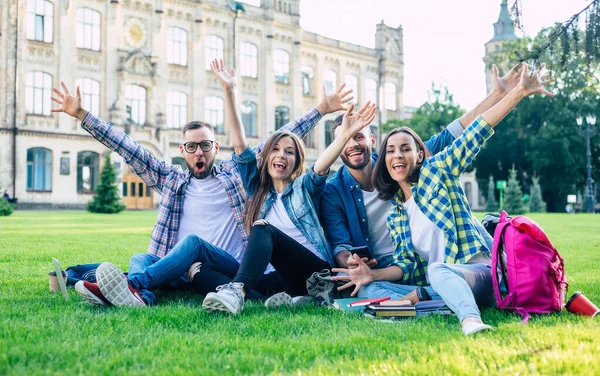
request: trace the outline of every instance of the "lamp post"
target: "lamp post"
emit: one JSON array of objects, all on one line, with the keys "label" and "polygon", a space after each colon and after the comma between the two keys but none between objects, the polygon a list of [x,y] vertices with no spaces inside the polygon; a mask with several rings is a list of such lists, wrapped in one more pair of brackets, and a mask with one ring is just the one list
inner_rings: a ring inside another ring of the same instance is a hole
[{"label": "lamp post", "polygon": [[595,213],[595,205],[592,174],[590,142],[590,138],[595,135],[595,129],[592,129],[596,122],[596,117],[590,114],[586,118],[587,125],[586,136],[586,156],[587,178],[587,206],[585,211],[589,213]]}]

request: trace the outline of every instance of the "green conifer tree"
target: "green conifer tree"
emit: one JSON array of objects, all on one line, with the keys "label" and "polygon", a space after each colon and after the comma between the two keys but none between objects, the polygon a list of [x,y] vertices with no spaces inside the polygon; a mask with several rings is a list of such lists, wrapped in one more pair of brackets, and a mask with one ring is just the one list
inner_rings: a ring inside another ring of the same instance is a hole
[{"label": "green conifer tree", "polygon": [[110,160],[110,156],[107,155],[104,162],[104,167],[102,168],[100,184],[96,187],[96,194],[93,199],[93,200],[88,203],[87,210],[96,213],[118,213],[125,209],[125,206],[121,202],[116,183],[116,173]]},{"label": "green conifer tree", "polygon": [[492,175],[490,175],[488,186],[488,190],[486,208],[485,210],[489,212],[498,212],[499,208],[499,205],[495,197],[495,183]]},{"label": "green conifer tree", "polygon": [[524,201],[523,194],[521,188],[517,179],[517,171],[514,167],[510,170],[509,179],[504,194],[503,210],[504,210],[510,215],[518,215],[526,213],[527,209]]},{"label": "green conifer tree", "polygon": [[541,192],[541,188],[539,184],[539,177],[535,176],[532,179],[532,185],[530,189],[529,212],[546,212],[546,204],[543,200]]}]

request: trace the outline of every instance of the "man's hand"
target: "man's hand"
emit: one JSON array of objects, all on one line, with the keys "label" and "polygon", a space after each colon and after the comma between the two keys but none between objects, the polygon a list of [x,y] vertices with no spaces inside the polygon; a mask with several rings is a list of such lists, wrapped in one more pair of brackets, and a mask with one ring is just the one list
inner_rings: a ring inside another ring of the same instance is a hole
[{"label": "man's hand", "polygon": [[524,97],[536,94],[543,94],[552,97],[555,95],[544,88],[548,84],[553,82],[554,80],[551,76],[551,72],[546,70],[545,69],[545,64],[541,64],[539,68],[530,73],[527,64],[523,63],[524,67],[521,74],[520,82],[518,88]]},{"label": "man's hand", "polygon": [[235,89],[236,83],[235,71],[232,67],[228,73],[224,66],[224,63],[222,59],[214,59],[210,65],[212,71],[214,75],[221,84],[225,90],[231,90]]},{"label": "man's hand", "polygon": [[326,95],[326,89],[324,85],[322,87],[322,100],[316,108],[322,116],[331,113],[341,110],[346,110],[348,109],[342,105],[353,99],[354,97],[349,95],[353,92],[351,89],[344,91],[345,83],[340,86],[336,92],[330,95]]},{"label": "man's hand", "polygon": [[81,98],[80,89],[77,85],[76,92],[76,97],[71,96],[70,92],[64,82],[61,81],[61,85],[63,89],[63,92],[53,87],[53,92],[59,97],[57,98],[53,96],[50,99],[60,105],[62,107],[55,109],[51,109],[51,112],[63,112],[67,114],[80,120],[84,119],[88,112],[81,107]]},{"label": "man's hand", "polygon": [[349,281],[349,282],[339,287],[337,291],[346,289],[354,285],[354,289],[350,296],[356,296],[360,288],[373,282],[373,273],[367,264],[356,255],[351,255],[358,264],[358,267],[351,269],[333,268],[331,272],[338,273],[343,273],[348,275],[340,275],[330,278],[335,281]]},{"label": "man's hand", "polygon": [[523,68],[523,64],[519,63],[510,69],[508,73],[504,77],[499,77],[498,68],[494,63],[493,68],[493,89],[503,94],[506,94],[518,85],[520,80],[521,74]]}]

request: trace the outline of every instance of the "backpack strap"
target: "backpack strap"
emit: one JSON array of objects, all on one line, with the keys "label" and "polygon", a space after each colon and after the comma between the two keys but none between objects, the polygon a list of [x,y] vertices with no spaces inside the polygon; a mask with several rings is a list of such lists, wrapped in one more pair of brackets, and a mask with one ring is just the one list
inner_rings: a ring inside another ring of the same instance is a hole
[{"label": "backpack strap", "polygon": [[502,257],[502,249],[504,232],[510,223],[507,220],[507,212],[502,211],[499,222],[495,230],[492,251],[492,266],[491,264],[492,271],[491,276],[492,274],[493,287],[497,308],[505,308],[511,295],[508,289],[506,276],[504,276],[504,281],[508,294],[506,298],[502,299],[500,292],[500,288],[497,271],[498,271],[498,264],[502,265],[503,262]]}]

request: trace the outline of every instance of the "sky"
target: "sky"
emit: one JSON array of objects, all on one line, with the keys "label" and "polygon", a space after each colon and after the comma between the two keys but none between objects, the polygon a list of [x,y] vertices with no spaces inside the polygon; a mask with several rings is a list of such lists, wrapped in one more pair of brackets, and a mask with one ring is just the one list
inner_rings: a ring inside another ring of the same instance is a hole
[{"label": "sky", "polygon": [[[374,48],[376,25],[383,20],[386,25],[394,27],[402,26],[404,34],[404,105],[417,107],[427,100],[427,93],[433,81],[447,85],[456,102],[465,109],[473,108],[486,95],[484,65],[482,60],[485,52],[484,46],[493,36],[493,24],[498,20],[501,0],[300,0],[300,25],[306,30],[332,38]],[[566,20],[589,4],[589,0],[521,0],[523,8],[523,25],[527,34],[534,37],[543,27],[552,26],[555,22]],[[261,0],[248,0],[250,4],[257,5]],[[515,0],[508,0],[509,9]]]}]

